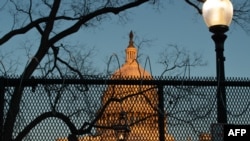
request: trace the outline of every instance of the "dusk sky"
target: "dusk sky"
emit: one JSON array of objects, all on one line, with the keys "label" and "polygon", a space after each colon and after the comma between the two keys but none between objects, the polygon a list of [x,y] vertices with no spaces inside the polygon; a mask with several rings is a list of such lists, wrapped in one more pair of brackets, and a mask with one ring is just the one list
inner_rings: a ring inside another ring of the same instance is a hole
[{"label": "dusk sky", "polygon": [[[212,34],[204,22],[203,17],[197,13],[195,9],[182,0],[163,0],[159,7],[146,4],[127,10],[126,17],[120,17],[116,15],[112,15],[100,23],[95,23],[95,27],[87,27],[83,26],[78,32],[65,38],[54,46],[59,46],[61,43],[73,46],[69,50],[75,53],[82,52],[94,48],[94,56],[91,56],[92,61],[91,65],[104,74],[107,69],[107,63],[110,57],[115,54],[118,56],[119,63],[114,59],[111,70],[115,67],[118,69],[118,64],[122,65],[125,60],[125,50],[129,43],[129,33],[133,30],[135,46],[143,39],[150,41],[149,46],[144,46],[140,51],[140,64],[154,76],[160,76],[164,70],[163,66],[158,63],[159,59],[161,53],[168,49],[170,44],[175,45],[191,54],[194,52],[202,56],[207,65],[202,67],[194,67],[190,69],[190,77],[216,77],[216,60],[215,45],[211,37]],[[214,92],[211,87],[206,87],[203,92],[200,88],[182,89],[177,89],[170,87],[164,85],[164,90],[169,97],[164,97],[164,101],[168,102],[165,106],[166,110],[170,106],[170,118],[173,110],[173,116],[172,120],[178,120],[182,113],[192,115],[191,120],[195,116],[199,117],[194,119],[195,128],[206,131],[210,129],[204,126],[206,123],[208,126],[210,121],[214,121],[213,115],[216,110],[211,111],[211,107],[213,108],[216,97],[209,94]],[[79,90],[79,97],[84,98],[79,100],[75,93],[72,88],[64,89],[64,83],[60,89],[53,88],[53,92],[43,92],[44,87],[37,91],[38,96],[27,93],[27,99],[22,97],[22,104],[24,111],[19,113],[36,114],[40,112],[39,108],[47,112],[46,107],[54,113],[57,109],[59,101],[64,100],[67,102],[61,106],[63,111],[65,107],[67,108],[76,105],[77,112],[70,112],[66,109],[65,112],[72,117],[76,114],[86,110],[82,107],[90,108],[97,107],[96,103],[100,96],[103,100],[103,95],[99,95],[98,99],[91,96],[99,93],[99,88],[101,93],[106,92],[106,84],[102,87],[95,88],[96,85],[91,86],[89,90],[84,90],[76,85],[75,89]],[[250,79],[250,34],[246,32],[238,26],[232,23],[229,30],[226,34],[228,37],[225,42],[225,77],[244,78]],[[3,69],[13,69],[12,74],[19,75],[23,73],[24,69],[37,51],[41,38],[36,30],[32,30],[27,33],[16,36],[4,44],[0,46],[0,75],[3,75]],[[247,95],[233,94],[229,102],[227,112],[233,119],[238,118],[240,122],[248,122],[246,117],[249,115],[246,108],[249,108],[249,102],[247,97],[248,91],[246,87],[238,90]],[[9,14],[8,8],[5,4],[11,2],[4,0],[0,1],[0,38],[10,31],[13,24],[13,17]],[[176,127],[172,125],[172,130],[176,135],[180,134],[179,138],[185,138],[195,131],[187,126],[180,127],[179,122],[176,122]],[[50,132],[48,124],[45,121],[38,133],[41,132],[40,136],[30,134],[38,140],[44,136],[47,137],[55,132]],[[210,114],[207,119],[211,118],[211,120],[206,120],[207,114],[202,117],[207,105]],[[60,128],[56,124],[55,129],[68,134],[68,129]],[[188,119],[185,123],[185,114],[183,120],[180,118],[183,123],[193,125],[192,121]],[[59,56],[63,58],[67,55],[59,49]],[[44,74],[34,72],[32,75],[39,77]],[[226,94],[237,93],[237,89],[233,89]],[[120,101],[126,100],[123,93],[121,93]],[[56,23],[60,26],[67,26],[67,23]],[[62,93],[65,89],[65,99],[61,99]],[[8,100],[12,98],[6,97],[6,103],[12,105]],[[83,105],[74,102],[76,98]],[[126,18],[125,23],[118,18]],[[37,110],[33,112],[26,112],[26,110]],[[175,129],[181,129],[180,132],[175,132]],[[198,112],[188,111],[189,108]],[[137,94],[142,94],[140,88]],[[72,90],[72,100],[69,99]],[[25,103],[29,103],[33,102],[34,106]],[[89,106],[88,103],[93,103],[93,106]],[[13,94],[21,93],[18,88],[18,92]],[[45,9],[43,15],[47,14]],[[149,65],[147,58],[151,61]],[[185,109],[182,112],[182,105]],[[125,89],[127,99],[127,90]],[[216,92],[224,92],[218,90]],[[198,101],[194,100],[198,97]],[[164,115],[168,116],[168,112]],[[79,117],[86,118],[80,115]],[[18,66],[16,68],[11,66]],[[244,110],[237,110],[242,108]],[[192,136],[196,138],[199,136]],[[133,95],[137,93],[133,92]],[[6,108],[7,110],[12,108]],[[72,132],[72,135],[76,134]]]},{"label": "dusk sky", "polygon": [[[214,77],[216,72],[215,63],[215,48],[214,43],[211,38],[212,33],[210,33],[203,20],[202,16],[197,14],[197,11],[182,1],[173,1],[170,3],[166,2],[161,6],[160,10],[152,9],[151,5],[145,4],[129,10],[127,15],[128,19],[125,23],[119,22],[119,17],[115,16],[111,16],[111,19],[106,20],[94,28],[82,28],[79,32],[63,40],[66,42],[70,42],[79,45],[79,47],[95,47],[95,55],[93,58],[93,66],[97,67],[99,71],[107,70],[107,59],[113,54],[117,54],[121,65],[124,61],[125,49],[127,47],[129,39],[129,33],[132,29],[136,38],[151,40],[150,47],[145,47],[140,51],[144,56],[140,59],[142,67],[144,66],[147,55],[150,59],[152,71],[152,75],[159,76],[163,71],[162,65],[158,64],[159,54],[167,48],[169,44],[174,44],[181,48],[183,48],[191,53],[195,52],[202,55],[204,60],[208,62],[208,66],[191,68],[191,76],[195,76]],[[225,73],[226,77],[250,77],[250,35],[234,24],[232,24],[229,31],[226,33],[228,37],[225,43],[225,49],[224,54],[226,58],[225,65]],[[25,66],[27,60],[23,59],[23,55],[21,50],[20,45],[25,44],[33,44],[31,43],[24,43],[25,40],[30,39],[35,39],[33,33],[30,33],[25,36],[18,36],[0,47],[0,54],[12,53],[7,57],[16,58],[23,63],[22,66]],[[0,10],[1,19],[0,36],[2,37],[11,27],[11,18],[6,11]],[[2,60],[8,62],[9,58]],[[149,71],[149,65],[145,68]]]}]

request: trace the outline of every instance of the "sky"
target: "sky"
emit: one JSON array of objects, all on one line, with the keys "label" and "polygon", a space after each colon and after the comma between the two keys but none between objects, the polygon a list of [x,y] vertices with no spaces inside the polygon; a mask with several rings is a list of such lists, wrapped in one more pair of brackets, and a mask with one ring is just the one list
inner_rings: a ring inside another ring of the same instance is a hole
[{"label": "sky", "polygon": [[[107,59],[113,54],[117,54],[121,65],[124,61],[125,49],[128,45],[129,39],[129,32],[132,30],[135,36],[141,39],[147,39],[152,40],[149,47],[146,47],[140,52],[145,55],[141,59],[141,65],[144,66],[147,55],[150,59],[152,71],[152,75],[159,76],[163,71],[163,67],[159,64],[157,62],[159,58],[159,54],[167,48],[169,44],[174,44],[191,52],[196,52],[202,55],[204,60],[208,62],[207,66],[191,68],[190,76],[195,77],[215,77],[216,73],[215,54],[215,45],[211,38],[212,33],[210,33],[204,22],[202,17],[191,7],[185,3],[179,0],[176,0],[169,4],[165,2],[162,9],[158,10],[152,9],[150,5],[145,4],[135,8],[128,10],[128,15],[129,20],[125,23],[118,23],[118,17],[114,16],[110,19],[102,23],[96,28],[82,29],[77,33],[66,39],[63,41],[70,42],[74,42],[79,45],[79,49],[83,46],[91,48],[94,47],[96,52],[93,61],[93,65],[98,68],[99,71],[103,71],[107,69]],[[232,25],[227,33],[228,37],[225,43],[225,49],[224,54],[226,58],[225,65],[225,77],[250,77],[250,35],[248,35],[240,28]],[[28,41],[39,41],[31,32],[24,37],[20,36],[15,37],[12,41],[0,46],[0,55],[6,55],[5,58],[1,58],[5,63],[6,66],[10,60],[16,59],[23,65],[19,68],[25,67],[27,60],[23,50],[20,46],[27,44],[32,45],[32,42],[26,42],[26,39],[34,39]],[[0,11],[0,39],[11,27],[11,19],[5,11]],[[29,58],[31,58],[33,54],[29,54]],[[31,52],[35,52],[34,47]],[[145,69],[149,70],[148,65]]]},{"label": "sky", "polygon": [[[212,33],[210,33],[203,20],[202,16],[198,15],[194,8],[181,1],[173,1],[170,3],[165,2],[160,10],[152,9],[151,5],[145,4],[135,8],[128,10],[128,19],[125,23],[117,22],[120,19],[116,16],[112,16],[112,18],[101,23],[96,28],[82,29],[77,33],[68,38],[65,39],[66,43],[70,41],[79,44],[79,46],[86,46],[90,48],[94,47],[96,52],[93,58],[93,64],[99,71],[103,71],[107,69],[107,59],[113,54],[118,55],[120,64],[124,63],[125,48],[127,47],[129,40],[129,32],[132,30],[137,38],[152,40],[149,47],[146,47],[139,51],[145,56],[140,60],[143,67],[147,56],[150,60],[151,72],[153,76],[159,76],[163,71],[162,65],[158,64],[159,54],[167,48],[169,44],[175,44],[184,49],[191,52],[195,52],[202,55],[203,59],[208,62],[207,66],[191,68],[190,76],[194,76],[215,77],[216,72],[215,57],[215,46],[213,41],[211,38]],[[225,77],[250,77],[250,54],[250,36],[240,28],[232,24],[229,31],[226,33],[228,37],[225,42],[225,49],[224,54],[226,58],[225,63]],[[25,65],[26,59],[22,60],[23,58],[22,54],[15,48],[23,43],[24,39],[18,36],[11,42],[7,43],[0,48],[0,53],[5,55],[7,51],[12,53],[8,57],[15,57]],[[10,24],[8,23],[11,19],[7,16],[5,16],[4,11],[0,11],[1,15],[1,19],[0,36],[2,36],[5,30],[10,28]],[[147,65],[145,69],[150,70],[148,65]],[[30,33],[31,37],[29,38],[35,38]],[[4,58],[6,62],[9,58]],[[25,43],[29,45],[33,43]]]}]

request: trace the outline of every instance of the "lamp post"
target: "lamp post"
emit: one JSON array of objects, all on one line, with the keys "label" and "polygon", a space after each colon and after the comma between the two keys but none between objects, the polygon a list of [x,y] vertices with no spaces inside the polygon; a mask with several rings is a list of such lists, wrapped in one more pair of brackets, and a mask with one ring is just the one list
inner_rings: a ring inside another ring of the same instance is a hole
[{"label": "lamp post", "polygon": [[206,0],[203,5],[202,10],[202,14],[205,22],[209,29],[209,31],[213,33],[212,38],[215,44],[216,58],[216,75],[218,84],[217,93],[217,122],[220,123],[227,123],[227,115],[226,96],[225,87],[223,83],[225,80],[225,75],[224,64],[225,58],[223,54],[224,50],[224,43],[227,37],[224,33],[228,31],[229,30],[229,26],[232,20],[233,14],[233,6],[230,0]]},{"label": "lamp post", "polygon": [[113,127],[117,141],[126,141],[128,137],[130,130],[129,126],[127,122],[127,117],[125,112],[123,111],[122,111],[119,116],[118,120],[118,124],[114,125]]}]

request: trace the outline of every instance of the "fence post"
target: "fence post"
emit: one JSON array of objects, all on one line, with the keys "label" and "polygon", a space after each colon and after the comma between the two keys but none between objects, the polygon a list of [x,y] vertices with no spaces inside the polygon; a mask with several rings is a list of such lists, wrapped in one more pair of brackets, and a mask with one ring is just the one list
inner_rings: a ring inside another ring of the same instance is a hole
[{"label": "fence post", "polygon": [[5,90],[4,78],[2,77],[0,77],[0,139],[3,140],[3,128],[4,124],[3,126],[4,122],[4,99],[5,93],[4,94]]},{"label": "fence post", "polygon": [[159,135],[159,141],[165,141],[165,124],[164,120],[165,122],[164,116],[165,118],[164,109],[164,100],[163,91],[163,87],[162,85],[158,85],[158,119]]}]

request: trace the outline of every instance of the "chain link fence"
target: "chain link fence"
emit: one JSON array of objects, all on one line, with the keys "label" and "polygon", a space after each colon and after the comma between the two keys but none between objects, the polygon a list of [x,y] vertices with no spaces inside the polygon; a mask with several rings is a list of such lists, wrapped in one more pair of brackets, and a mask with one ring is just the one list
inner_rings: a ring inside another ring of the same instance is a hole
[{"label": "chain link fence", "polygon": [[[23,88],[21,102],[19,106],[19,112],[14,122],[14,129],[12,135],[13,140],[36,141],[106,141],[124,140],[131,141],[154,141],[158,140],[175,141],[211,141],[212,135],[211,125],[217,122],[217,96],[216,98],[218,84],[215,78],[182,78],[170,77],[166,78],[140,79],[125,78],[109,79],[108,77],[94,76],[89,76],[84,79],[68,78],[64,79],[50,78],[52,79],[35,78],[23,80],[13,77],[1,78],[1,95],[2,99],[1,108],[1,137],[3,137],[6,118],[11,109],[10,105],[13,94],[16,89]],[[228,78],[227,81],[222,83],[226,90],[226,100],[223,104],[227,107],[227,115],[228,123],[233,124],[250,124],[250,88],[250,80],[243,78]]]}]

